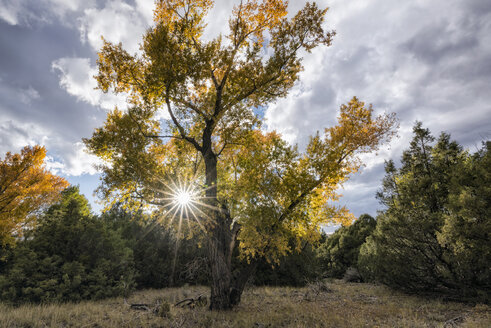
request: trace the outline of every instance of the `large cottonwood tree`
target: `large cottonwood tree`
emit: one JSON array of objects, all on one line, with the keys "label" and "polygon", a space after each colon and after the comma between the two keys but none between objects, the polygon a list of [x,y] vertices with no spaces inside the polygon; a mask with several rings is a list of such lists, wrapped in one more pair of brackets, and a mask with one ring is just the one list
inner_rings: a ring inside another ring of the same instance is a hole
[{"label": "large cottonwood tree", "polygon": [[[208,250],[212,281],[210,309],[228,309],[237,304],[245,284],[254,267],[254,258],[263,257],[273,262],[291,250],[290,240],[314,240],[319,234],[319,223],[332,219],[350,220],[348,210],[326,204],[337,199],[335,190],[360,164],[356,154],[374,150],[391,136],[395,122],[392,116],[372,117],[372,109],[355,98],[341,107],[338,125],[312,137],[305,151],[301,152],[286,143],[277,133],[262,133],[260,110],[265,106],[288,93],[302,70],[300,51],[309,51],[320,45],[329,46],[334,33],[324,31],[323,24],[327,9],[319,9],[315,3],[309,3],[292,18],[287,18],[287,2],[279,0],[248,0],[236,5],[228,22],[229,32],[209,40],[202,37],[205,25],[204,18],[213,4],[211,0],[162,0],[156,2],[155,25],[144,35],[140,55],[130,55],[122,46],[105,42],[99,54],[99,73],[96,77],[102,90],[128,94],[128,111],[115,110],[109,114],[104,126],[96,130],[92,138],[85,141],[91,151],[106,161],[101,192],[108,201],[157,205],[165,216],[182,220],[200,227],[208,236]],[[172,205],[175,200],[166,195],[177,185],[184,186],[183,180],[192,180],[201,198],[190,207]],[[242,256],[252,263],[235,272],[232,267],[232,252],[238,240]],[[168,119],[162,120],[164,111]]]}]

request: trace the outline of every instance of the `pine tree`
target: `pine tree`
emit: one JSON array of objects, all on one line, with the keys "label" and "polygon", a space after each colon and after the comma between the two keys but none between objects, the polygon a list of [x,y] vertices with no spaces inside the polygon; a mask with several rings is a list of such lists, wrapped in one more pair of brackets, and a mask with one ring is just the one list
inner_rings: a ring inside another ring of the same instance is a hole
[{"label": "pine tree", "polygon": [[400,169],[396,169],[395,164],[390,160],[386,165],[386,176],[383,181],[383,187],[377,196],[387,208],[378,216],[376,230],[361,250],[360,266],[365,275],[375,277],[388,285],[408,290],[441,290],[455,287],[452,266],[444,256],[444,250],[438,241],[437,234],[444,222],[443,216],[449,192],[449,181],[454,167],[458,164],[462,154],[461,148],[454,142],[450,142],[449,136],[443,133],[435,146],[431,146],[434,140],[429,131],[418,121],[413,130],[414,136],[409,149],[403,153]]},{"label": "pine tree", "polygon": [[365,278],[377,280],[393,287],[409,291],[441,292],[461,298],[476,298],[482,301],[489,301],[491,250],[489,239],[491,233],[490,214],[490,168],[489,143],[478,153],[471,155],[455,142],[450,140],[449,134],[442,133],[433,146],[434,139],[428,129],[422,128],[422,123],[417,123],[413,129],[414,137],[408,150],[402,154],[401,168],[397,169],[392,161],[386,163],[386,176],[383,181],[382,189],[377,196],[387,208],[378,216],[376,230],[367,240],[360,250],[359,265]]},{"label": "pine tree", "polygon": [[440,244],[448,250],[446,257],[453,265],[456,277],[465,296],[476,296],[485,301],[490,301],[491,281],[491,179],[491,142],[488,141],[481,150],[461,163],[457,169],[451,184],[448,205],[448,211],[444,215],[444,224],[437,236]]}]

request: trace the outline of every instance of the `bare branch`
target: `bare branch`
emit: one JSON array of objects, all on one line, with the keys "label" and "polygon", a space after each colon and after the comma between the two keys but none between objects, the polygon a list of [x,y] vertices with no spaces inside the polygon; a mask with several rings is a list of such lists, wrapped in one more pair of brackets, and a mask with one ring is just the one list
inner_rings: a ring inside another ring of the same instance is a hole
[{"label": "bare branch", "polygon": [[211,71],[211,77],[213,82],[216,89],[218,89],[219,85],[215,75],[214,73],[214,69],[209,70]]},{"label": "bare branch", "polygon": [[229,143],[225,142],[224,143],[221,149],[217,154],[216,156],[219,157],[228,144]]},{"label": "bare branch", "polygon": [[202,151],[202,148],[194,138],[192,137],[187,136],[184,129],[180,124],[174,114],[171,105],[170,100],[167,94],[166,93],[165,99],[168,111],[170,115],[173,122],[179,131],[180,134],[182,138],[192,144],[198,151]]},{"label": "bare branch", "polygon": [[208,119],[209,118],[207,114],[206,114],[202,111],[195,105],[192,102],[184,100],[185,99],[172,99],[173,102],[182,104],[183,105],[191,109],[197,114],[201,116],[206,119]]}]

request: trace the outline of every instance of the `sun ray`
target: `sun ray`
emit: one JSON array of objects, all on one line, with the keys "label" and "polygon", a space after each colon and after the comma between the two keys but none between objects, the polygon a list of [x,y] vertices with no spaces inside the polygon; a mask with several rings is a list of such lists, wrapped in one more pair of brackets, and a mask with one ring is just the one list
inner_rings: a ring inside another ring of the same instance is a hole
[{"label": "sun ray", "polygon": [[[203,218],[203,217],[209,220],[210,220],[210,217],[204,212],[200,209],[194,205],[190,205],[198,212],[201,213],[202,217],[203,215],[202,220]],[[207,231],[206,230],[203,224],[196,214],[195,214],[193,210],[192,213],[195,219],[203,230],[203,231]]]},{"label": "sun ray", "polygon": [[181,230],[183,214],[182,207],[181,205],[178,209],[180,213],[178,228],[177,236],[175,245],[173,262],[172,263],[171,279],[172,283],[174,281],[175,271],[176,266],[177,262],[178,255],[179,243],[181,235]]},{"label": "sun ray", "polygon": [[158,218],[145,227],[145,229],[143,233],[138,239],[138,241],[139,241],[145,238],[157,225],[161,225],[164,217],[160,217]]},{"label": "sun ray", "polygon": [[191,206],[199,212],[205,217],[209,220],[211,220],[210,216],[195,205],[193,204],[189,205]]},{"label": "sun ray", "polygon": [[172,217],[169,222],[169,227],[171,226],[174,221],[175,218],[177,213],[179,210],[179,204],[175,204],[172,209],[176,208],[176,210],[174,212]]},{"label": "sun ray", "polygon": [[188,228],[191,232],[191,229],[189,217],[188,210],[188,206],[187,206],[183,209],[185,210],[185,214],[186,220],[188,227]]},{"label": "sun ray", "polygon": [[173,209],[179,205],[178,203],[168,203],[170,204],[161,205],[165,208],[166,207],[168,207],[172,205],[172,207],[168,210],[166,210],[166,212],[170,212],[174,210]]},{"label": "sun ray", "polygon": [[195,172],[193,176],[185,178],[178,176],[174,178],[168,175],[164,178],[153,174],[155,179],[155,185],[148,188],[154,192],[154,199],[161,203],[161,208],[164,210],[162,214],[163,216],[161,220],[168,219],[167,224],[169,227],[173,225],[176,219],[179,221],[177,228],[179,236],[181,234],[183,219],[187,220],[188,229],[193,228],[189,220],[195,220],[202,230],[206,232],[204,222],[211,219],[203,208],[208,208],[214,211],[221,211],[222,209],[216,206],[210,205],[206,201],[209,197],[204,196],[207,191],[215,186],[210,186],[206,187],[199,183],[198,172]]},{"label": "sun ray", "polygon": [[192,203],[195,203],[208,208],[214,210],[221,211],[222,209],[218,207],[204,203],[197,200],[193,200]]},{"label": "sun ray", "polygon": [[206,231],[203,225],[200,221],[199,219],[194,212],[195,211],[190,211],[193,216],[195,220],[203,231],[206,232]]}]

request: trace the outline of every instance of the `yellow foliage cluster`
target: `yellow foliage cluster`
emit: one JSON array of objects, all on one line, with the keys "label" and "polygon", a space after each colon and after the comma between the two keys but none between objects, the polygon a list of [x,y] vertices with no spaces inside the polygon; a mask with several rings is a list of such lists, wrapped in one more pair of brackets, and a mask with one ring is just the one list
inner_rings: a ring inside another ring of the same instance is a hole
[{"label": "yellow foliage cluster", "polygon": [[46,153],[46,148],[38,146],[31,147],[27,146],[21,150],[20,154],[7,153],[4,159],[0,161],[0,246],[13,242],[15,236],[20,236],[23,229],[32,225],[36,213],[40,210],[54,201],[59,197],[61,191],[68,186],[67,181],[62,178],[52,174],[44,168],[44,160]]},{"label": "yellow foliage cluster", "polygon": [[[319,238],[321,225],[332,222],[348,225],[354,218],[347,208],[334,205],[340,195],[336,192],[352,173],[356,172],[361,165],[357,154],[377,150],[381,142],[391,137],[396,121],[393,115],[372,116],[373,109],[354,97],[347,105],[341,105],[337,126],[326,129],[323,135],[318,134],[311,138],[305,153],[299,153],[296,148],[289,145],[276,133],[264,134],[255,130],[247,146],[236,152],[228,153],[229,158],[227,162],[237,163],[234,172],[236,183],[230,185],[226,190],[232,199],[240,199],[236,206],[236,216],[243,226],[239,235],[240,245],[244,255],[250,257],[260,256],[274,262],[294,248],[300,248],[303,242],[314,242]],[[291,239],[296,240],[296,245],[291,245]]]}]

